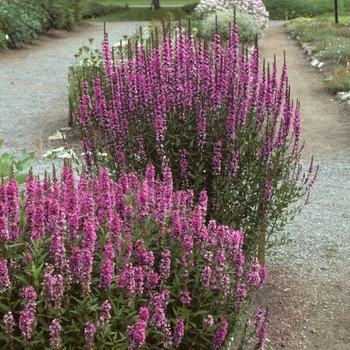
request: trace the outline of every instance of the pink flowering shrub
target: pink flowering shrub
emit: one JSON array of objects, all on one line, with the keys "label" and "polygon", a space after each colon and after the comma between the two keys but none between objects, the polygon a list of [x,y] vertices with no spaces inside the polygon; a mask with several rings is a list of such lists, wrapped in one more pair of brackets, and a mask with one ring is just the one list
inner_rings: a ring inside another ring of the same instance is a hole
[{"label": "pink flowering shrub", "polygon": [[[192,190],[173,191],[173,179],[169,168],[165,168],[162,181],[156,178],[154,167],[149,165],[140,180],[134,172],[122,173],[117,184],[109,178],[107,170],[101,168],[97,177],[90,180],[84,174],[77,182],[70,167],[64,167],[60,183],[55,177],[37,181],[31,173],[27,180],[24,198],[19,197],[17,184],[13,181],[0,185],[0,205],[4,210],[0,233],[2,248],[0,254],[1,269],[0,280],[0,349],[48,348],[55,349],[218,349],[234,336],[236,340],[243,334],[246,308],[253,293],[262,286],[266,277],[266,270],[254,259],[248,264],[242,252],[243,232],[218,224],[215,220],[205,223],[208,199],[206,192],[202,190],[197,203]],[[250,336],[256,349],[261,348],[264,340],[260,335],[266,333],[266,320],[258,310],[259,324]]]},{"label": "pink flowering shrub", "polygon": [[116,181],[122,173],[131,171],[144,172],[149,161],[154,165],[157,175],[161,176],[164,168],[169,165],[173,175],[174,189],[193,190],[195,199],[199,198],[201,191],[205,190],[208,196],[208,207],[206,220],[214,219],[219,223],[245,232],[244,250],[249,260],[256,252],[261,231],[267,234],[262,243],[269,246],[285,243],[288,237],[280,232],[300,209],[301,204],[290,208],[290,204],[304,197],[306,200],[317,173],[312,164],[310,172],[304,171],[299,160],[304,146],[301,142],[301,123],[299,103],[293,104],[287,82],[287,68],[285,62],[278,77],[276,63],[271,67],[261,67],[258,48],[253,51],[251,60],[244,54],[240,55],[237,25],[233,25],[228,41],[223,46],[219,35],[215,34],[212,52],[201,40],[196,42],[191,34],[186,36],[181,27],[176,40],[165,35],[159,48],[156,40],[148,44],[136,46],[135,51],[130,46],[128,60],[120,53],[118,61],[113,62],[106,35],[103,44],[105,74],[94,79],[92,86],[83,81],[79,107],[73,114],[81,132],[87,169],[91,173],[106,166]]},{"label": "pink flowering shrub", "polygon": [[259,20],[261,27],[266,27],[267,22],[269,18],[269,14],[262,0],[221,0],[217,1],[211,0],[201,0],[195,10],[201,13],[210,13],[222,10],[229,8],[236,8],[238,11],[249,14],[255,17]]}]

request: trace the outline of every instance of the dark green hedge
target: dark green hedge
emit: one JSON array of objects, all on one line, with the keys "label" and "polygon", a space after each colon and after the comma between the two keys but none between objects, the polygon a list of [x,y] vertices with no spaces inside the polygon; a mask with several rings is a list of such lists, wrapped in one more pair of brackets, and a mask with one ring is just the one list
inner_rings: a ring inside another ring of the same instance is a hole
[{"label": "dark green hedge", "polygon": [[46,32],[51,29],[62,29],[71,30],[76,26],[72,12],[66,4],[60,0],[12,0],[10,4],[6,3],[0,6],[0,30],[8,37],[7,44],[8,48],[20,48],[24,44],[30,42],[40,34]]},{"label": "dark green hedge", "polygon": [[286,16],[290,19],[301,17],[314,17],[325,13],[333,10],[333,8],[328,6],[325,4],[319,4],[313,3],[303,0],[264,0],[265,7],[269,12],[270,20],[285,20]]}]

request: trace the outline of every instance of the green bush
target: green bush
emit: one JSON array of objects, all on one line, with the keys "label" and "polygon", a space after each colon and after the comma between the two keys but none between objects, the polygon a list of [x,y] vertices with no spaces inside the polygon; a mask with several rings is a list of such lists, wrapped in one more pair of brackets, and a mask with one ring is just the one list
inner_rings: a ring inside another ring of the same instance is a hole
[{"label": "green bush", "polygon": [[71,30],[74,26],[74,20],[68,8],[63,5],[59,0],[54,1],[46,0],[14,0],[9,4],[5,4],[0,7],[0,29],[9,37],[8,44],[9,48],[19,48],[24,44],[32,41],[38,34],[43,33],[50,29],[66,29]]},{"label": "green bush", "polygon": [[184,12],[188,14],[192,14],[190,13],[194,12],[195,8],[197,7],[199,3],[191,3],[193,4],[188,4],[181,7],[180,9],[183,13]]},{"label": "green bush", "polygon": [[7,39],[5,34],[1,29],[0,32],[0,49],[4,49],[7,48]]},{"label": "green bush", "polygon": [[111,5],[105,6],[98,3],[92,2],[90,2],[86,10],[83,14],[83,18],[85,19],[89,19],[93,17],[100,17],[129,10],[129,6],[117,6]]},{"label": "green bush", "polygon": [[[30,152],[28,153],[23,149],[21,157],[19,160],[16,160],[14,156],[6,152],[1,154],[0,155],[0,179],[6,184],[11,176],[16,180],[19,185],[25,183],[29,168],[30,168],[32,161],[34,157],[34,152]],[[5,140],[0,140],[0,148],[4,141]]]},{"label": "green bush", "polygon": [[[207,39],[211,39],[216,32],[217,28],[220,37],[227,40],[229,35],[230,22],[232,25],[233,19],[233,9],[225,9],[211,14],[204,19],[202,32]],[[240,42],[245,43],[249,43],[251,44],[255,42],[256,36],[261,39],[263,35],[263,29],[261,28],[261,24],[257,18],[249,14],[236,11],[236,22],[238,26],[239,30],[239,36]]]},{"label": "green bush", "polygon": [[329,4],[322,2],[317,3],[313,2],[309,2],[304,0],[265,0],[264,3],[269,14],[270,20],[283,20],[287,17],[291,19],[299,17],[314,17],[325,13],[333,10],[332,6],[329,6]]},{"label": "green bush", "polygon": [[87,7],[90,0],[57,0],[59,1],[67,8],[68,8],[73,17],[74,21],[77,22],[81,21],[83,17],[83,13],[85,12]]}]

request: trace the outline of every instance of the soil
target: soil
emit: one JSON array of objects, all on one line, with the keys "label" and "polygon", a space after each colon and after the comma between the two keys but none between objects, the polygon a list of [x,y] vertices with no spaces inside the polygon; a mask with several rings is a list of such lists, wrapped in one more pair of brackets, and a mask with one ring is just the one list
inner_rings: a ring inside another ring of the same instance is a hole
[{"label": "soil", "polygon": [[[297,350],[301,349],[344,350],[350,349],[350,279],[349,266],[345,266],[330,279],[324,280],[317,275],[301,273],[289,268],[289,261],[284,261],[279,263],[268,259],[267,264],[269,275],[266,286],[257,298],[257,304],[268,307],[269,333],[265,348],[269,350],[284,349]],[[308,57],[304,55],[298,42],[290,38],[284,32],[283,25],[269,27],[266,31],[261,47],[261,58],[271,63],[276,55],[277,66],[281,68],[284,52],[286,53],[290,84],[293,100],[300,100],[303,132],[303,138],[307,144],[304,154],[305,161],[313,155],[316,163],[324,160],[328,161],[350,159],[350,107],[340,102],[327,91],[324,82],[324,75],[310,66]],[[60,80],[58,86],[51,86],[41,78],[48,75],[48,71],[38,69],[25,74],[16,71],[16,67],[22,67],[24,62],[28,63],[41,52],[58,52],[73,39],[77,48],[86,44],[89,36],[102,37],[101,24],[82,27],[75,33],[59,31],[42,36],[31,45],[27,45],[23,50],[10,50],[0,53],[0,66],[13,67],[13,79],[5,83],[0,81],[0,100],[12,88],[12,94],[25,94],[31,91],[31,97],[42,84],[46,84],[47,88],[43,97],[46,104],[39,115],[33,116],[26,114],[25,105],[18,111],[26,120],[32,118],[24,129],[0,123],[0,138],[6,137],[8,147],[15,152],[23,148],[30,150],[36,150],[35,140],[40,136],[43,140],[45,149],[60,147],[62,141],[47,141],[48,136],[54,134],[56,130],[63,126],[67,126],[68,110],[66,86]],[[68,144],[79,147],[79,141],[74,132],[67,132]],[[60,71],[59,75],[66,77],[67,71]],[[126,24],[120,24],[120,31],[125,28]],[[17,108],[16,104],[12,104],[10,108]],[[343,260],[349,262],[350,255]]]}]

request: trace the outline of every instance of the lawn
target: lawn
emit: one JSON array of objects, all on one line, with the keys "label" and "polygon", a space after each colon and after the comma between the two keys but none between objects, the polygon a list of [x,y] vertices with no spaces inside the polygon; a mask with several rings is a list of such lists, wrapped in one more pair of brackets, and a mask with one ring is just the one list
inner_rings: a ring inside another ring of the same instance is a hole
[{"label": "lawn", "polygon": [[[138,5],[146,6],[150,6],[151,8],[152,0],[95,0],[93,1],[104,5],[109,5],[122,6],[126,5],[131,6],[140,6]],[[168,5],[181,7],[181,6],[192,3],[196,2],[195,0],[191,1],[192,0],[160,0],[160,6],[163,7],[167,7]]]},{"label": "lawn", "polygon": [[181,14],[181,18],[184,18],[184,13],[180,12],[178,8],[170,7],[167,8],[165,7],[158,10],[153,10],[140,7],[131,8],[127,11],[125,11],[101,17],[95,18],[95,21],[102,22],[107,22],[130,21],[150,21],[167,17],[167,14],[171,13],[177,18],[179,17],[179,13]]}]

